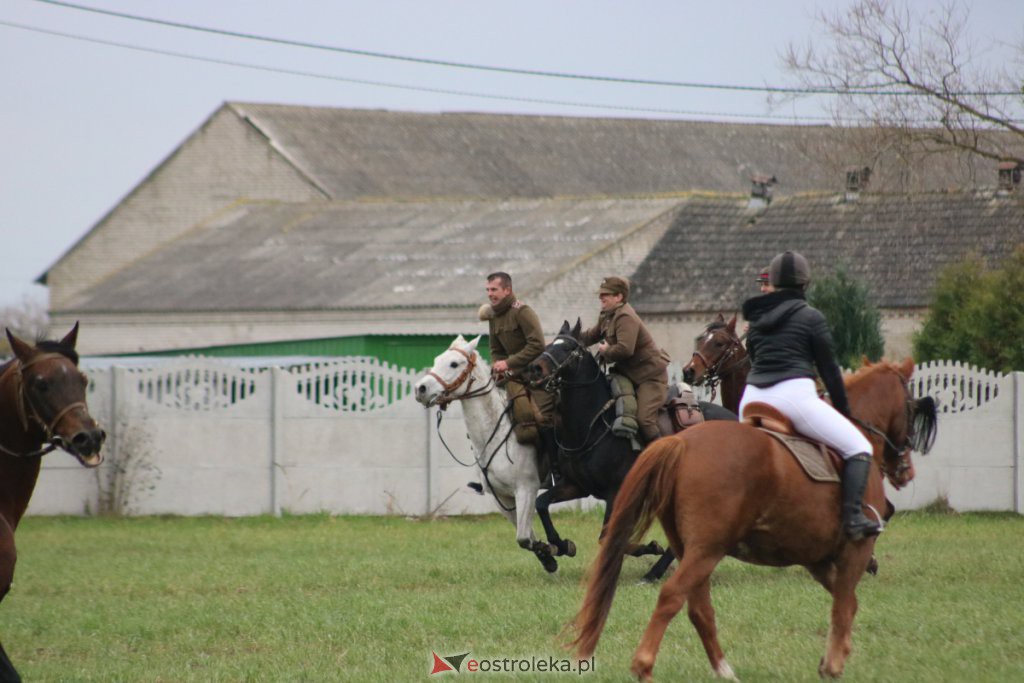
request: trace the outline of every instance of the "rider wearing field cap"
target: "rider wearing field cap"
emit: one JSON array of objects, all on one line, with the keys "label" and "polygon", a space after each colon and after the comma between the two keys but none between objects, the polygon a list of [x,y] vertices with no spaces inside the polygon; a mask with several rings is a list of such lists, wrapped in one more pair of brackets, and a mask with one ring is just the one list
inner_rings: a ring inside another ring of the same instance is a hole
[{"label": "rider wearing field cap", "polygon": [[[881,528],[877,522],[865,516],[862,509],[862,500],[871,464],[872,445],[851,422],[848,400],[839,365],[835,356],[832,337],[823,314],[806,303],[805,292],[810,280],[810,268],[805,258],[797,252],[787,251],[773,258],[769,268],[770,283],[774,291],[747,300],[743,306],[744,317],[749,321],[748,350],[752,365],[740,407],[741,416],[746,405],[755,401],[769,404],[789,418],[798,432],[833,447],[845,460],[842,477],[843,524],[847,536],[853,540],[879,534]],[[820,399],[815,388],[815,368],[828,390],[832,405]]]},{"label": "rider wearing field cap", "polygon": [[665,402],[668,389],[667,367],[670,359],[667,353],[656,345],[650,333],[632,306],[627,303],[630,287],[628,279],[611,275],[601,282],[598,292],[601,308],[597,324],[581,333],[581,341],[586,347],[599,342],[597,351],[604,360],[615,364],[615,371],[634,383],[638,407],[637,418],[640,434],[647,444],[661,436],[657,423],[658,410]]}]

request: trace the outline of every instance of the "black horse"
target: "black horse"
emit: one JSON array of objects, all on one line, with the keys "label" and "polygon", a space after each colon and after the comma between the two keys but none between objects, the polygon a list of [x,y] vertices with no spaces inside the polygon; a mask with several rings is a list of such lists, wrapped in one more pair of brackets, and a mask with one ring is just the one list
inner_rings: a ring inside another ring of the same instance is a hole
[{"label": "black horse", "polygon": [[[566,320],[555,339],[527,369],[528,377],[535,385],[542,385],[556,395],[557,417],[556,439],[558,443],[561,475],[556,484],[537,497],[536,507],[548,540],[557,555],[575,556],[575,544],[570,540],[561,538],[553,525],[549,510],[551,504],[592,496],[606,502],[604,525],[610,517],[615,497],[627,473],[638,456],[629,439],[612,434],[611,427],[616,413],[609,380],[594,357],[580,343],[581,322],[571,328]],[[658,554],[662,556],[644,577],[645,582],[659,580],[675,557],[653,541],[645,545],[633,546],[628,551],[631,555]],[[737,420],[736,415],[718,405],[700,402],[706,420]]]}]

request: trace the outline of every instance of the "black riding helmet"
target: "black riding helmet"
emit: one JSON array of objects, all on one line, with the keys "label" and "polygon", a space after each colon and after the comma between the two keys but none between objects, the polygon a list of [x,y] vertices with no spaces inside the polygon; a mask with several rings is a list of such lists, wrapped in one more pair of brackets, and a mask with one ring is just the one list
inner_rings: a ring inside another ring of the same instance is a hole
[{"label": "black riding helmet", "polygon": [[795,288],[802,289],[806,288],[810,280],[810,270],[807,260],[799,253],[792,251],[787,251],[774,257],[771,262],[769,268],[770,283],[777,288]]}]

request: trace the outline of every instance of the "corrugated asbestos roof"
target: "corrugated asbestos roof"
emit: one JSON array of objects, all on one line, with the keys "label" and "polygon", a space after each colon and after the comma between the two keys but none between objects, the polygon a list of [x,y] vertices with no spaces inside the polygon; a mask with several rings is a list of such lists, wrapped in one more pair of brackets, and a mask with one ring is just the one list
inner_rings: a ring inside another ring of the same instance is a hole
[{"label": "corrugated asbestos roof", "polygon": [[931,190],[995,185],[996,172],[991,161],[976,162],[953,155],[931,155],[911,167],[870,129],[841,129],[828,126],[814,126],[460,113],[416,113],[260,104],[234,103],[228,105],[254,126],[333,199],[398,198],[534,197],[674,193],[690,191],[749,192],[751,175],[775,175],[779,182],[775,193],[788,195],[810,191],[838,191],[844,187],[846,168],[868,166],[873,170],[871,187],[880,191]]},{"label": "corrugated asbestos roof", "polygon": [[632,230],[655,219],[678,204],[681,199],[542,199],[397,202],[319,202],[295,204],[247,203],[215,223],[200,228],[132,264],[86,292],[68,306],[68,310],[87,312],[253,311],[311,309],[333,310],[427,306],[436,307],[480,305],[485,275],[500,269],[512,273],[519,293],[528,294],[548,278],[622,238]]},{"label": "corrugated asbestos roof", "polygon": [[876,304],[884,308],[927,307],[939,271],[973,250],[994,267],[1015,247],[1024,243],[1024,198],[1018,195],[1001,196],[991,191],[898,196],[864,193],[855,202],[846,202],[843,195],[778,198],[763,213],[746,209],[747,201],[707,198],[690,201],[636,272],[634,305],[644,313],[738,310],[743,300],[758,293],[753,281],[774,255],[789,248],[807,256],[813,272],[826,273],[843,264],[850,275],[869,286]]}]

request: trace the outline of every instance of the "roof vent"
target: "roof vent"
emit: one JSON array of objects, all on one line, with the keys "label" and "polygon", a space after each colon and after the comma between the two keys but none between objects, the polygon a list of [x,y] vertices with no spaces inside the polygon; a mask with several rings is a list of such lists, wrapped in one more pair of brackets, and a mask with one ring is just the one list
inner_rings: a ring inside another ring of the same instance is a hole
[{"label": "roof vent", "polygon": [[778,183],[776,176],[759,175],[751,177],[752,185],[750,201],[747,208],[754,209],[766,208],[772,201],[772,186]]},{"label": "roof vent", "polygon": [[1013,191],[1020,185],[1022,164],[1017,161],[1000,162],[998,169],[998,187],[1001,192],[1009,192]]},{"label": "roof vent", "polygon": [[866,188],[869,182],[872,172],[870,167],[865,166],[847,169],[846,174],[846,201],[856,201],[860,192]]}]

